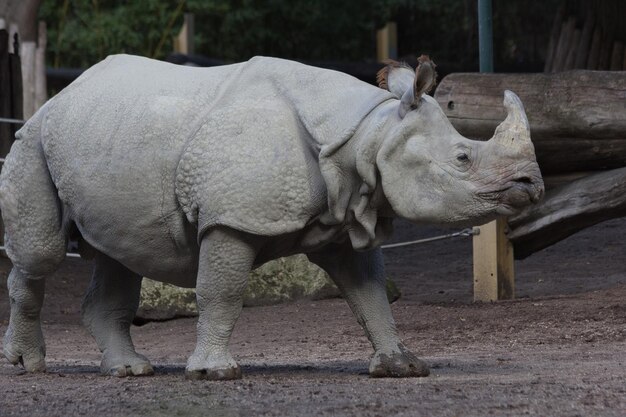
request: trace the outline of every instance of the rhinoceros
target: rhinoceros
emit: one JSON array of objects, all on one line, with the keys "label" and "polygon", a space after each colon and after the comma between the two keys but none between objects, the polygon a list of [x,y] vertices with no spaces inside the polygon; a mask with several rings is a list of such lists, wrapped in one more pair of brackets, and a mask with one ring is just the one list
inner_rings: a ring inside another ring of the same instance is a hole
[{"label": "rhinoceros", "polygon": [[6,230],[6,251],[14,265],[8,280],[11,314],[4,341],[4,354],[12,364],[22,363],[26,371],[45,371],[45,346],[40,323],[40,311],[44,295],[44,280],[64,259],[69,236],[78,236],[94,255],[94,273],[82,307],[82,318],[102,352],[101,373],[120,376],[153,374],[151,363],[134,349],[129,329],[138,305],[142,276],[197,290],[198,309],[197,344],[185,368],[188,378],[220,380],[240,378],[242,372],[228,350],[229,338],[242,308],[242,295],[250,270],[268,260],[301,252],[330,273],[375,348],[368,370],[373,377],[428,376],[428,366],[405,347],[397,334],[385,290],[385,275],[380,244],[392,235],[392,220],[398,216],[418,224],[464,225],[480,223],[512,213],[540,199],[544,189],[522,104],[514,92],[504,91],[504,105],[508,113],[490,141],[467,140],[454,129],[435,100],[426,94],[435,82],[434,63],[424,56],[417,70],[392,62],[379,73],[380,89],[345,74],[276,58],[256,57],[246,62],[207,69],[179,66],[135,56],[116,55],[92,67],[40,109],[17,134],[0,176],[0,205]]}]

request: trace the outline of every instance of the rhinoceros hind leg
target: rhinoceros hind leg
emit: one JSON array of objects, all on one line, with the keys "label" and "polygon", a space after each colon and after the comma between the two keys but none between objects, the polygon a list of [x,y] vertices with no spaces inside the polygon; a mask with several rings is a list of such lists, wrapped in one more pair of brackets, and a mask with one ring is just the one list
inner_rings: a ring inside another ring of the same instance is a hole
[{"label": "rhinoceros hind leg", "polygon": [[94,270],[91,283],[82,305],[82,315],[84,323],[94,337],[102,353],[101,374],[121,377],[130,376],[152,375],[154,371],[147,358],[136,352],[130,336],[130,327],[138,307],[139,301],[142,277],[136,274],[118,262],[100,253],[96,255]]},{"label": "rhinoceros hind leg", "polygon": [[249,235],[229,229],[217,228],[206,233],[201,243],[197,284],[196,288],[199,316],[197,328],[197,345],[187,364],[186,375],[188,379],[228,380],[241,378],[241,370],[229,352],[228,345],[233,328],[243,306],[243,293],[257,252],[255,238]]},{"label": "rhinoceros hind leg", "polygon": [[30,123],[21,130],[6,159],[0,178],[0,203],[5,230],[5,239],[6,251],[14,266],[10,273],[8,280],[11,313],[8,327],[3,342],[4,353],[10,362],[16,364],[21,363],[28,372],[45,372],[45,347],[40,320],[40,311],[44,300],[45,278],[56,270],[65,257],[66,247],[66,234],[62,222],[61,205],[51,179],[38,137],[39,128],[36,121]]},{"label": "rhinoceros hind leg", "polygon": [[386,279],[384,271],[384,264],[380,248],[365,252],[357,252],[347,245],[331,245],[324,251],[308,254],[309,259],[327,271],[342,293],[372,344],[375,352],[370,364],[369,370],[371,377],[420,377],[429,375],[428,367],[420,360],[403,346],[398,336],[386,293]]},{"label": "rhinoceros hind leg", "polygon": [[3,350],[6,358],[15,365],[21,364],[27,372],[42,372],[46,371],[45,358],[45,346],[39,314],[43,303],[45,283],[44,278],[32,279],[14,267],[9,275],[8,282],[11,310],[9,325],[3,340]]}]

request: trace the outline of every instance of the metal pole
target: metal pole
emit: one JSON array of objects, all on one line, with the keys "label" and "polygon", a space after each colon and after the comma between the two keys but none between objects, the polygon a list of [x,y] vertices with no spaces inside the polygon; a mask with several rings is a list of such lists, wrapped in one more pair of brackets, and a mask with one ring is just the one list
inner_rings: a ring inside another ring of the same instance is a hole
[{"label": "metal pole", "polygon": [[[480,235],[474,235],[473,241],[474,297],[475,301],[490,301],[514,298],[514,270],[513,247],[506,235],[507,221],[501,217],[490,223],[480,226]],[[492,18],[492,0],[478,0],[479,42],[479,65],[481,73],[493,73],[493,41]]]},{"label": "metal pole", "polygon": [[492,18],[492,0],[478,0],[479,41],[479,64],[480,72],[493,72],[493,41]]}]

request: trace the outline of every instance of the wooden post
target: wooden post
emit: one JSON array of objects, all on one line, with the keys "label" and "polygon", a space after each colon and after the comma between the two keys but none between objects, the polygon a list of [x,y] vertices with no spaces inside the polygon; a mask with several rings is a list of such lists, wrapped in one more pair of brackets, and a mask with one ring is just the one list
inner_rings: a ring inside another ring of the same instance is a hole
[{"label": "wooden post", "polygon": [[377,60],[380,62],[390,59],[397,59],[397,26],[395,22],[389,22],[381,29],[377,31]]},{"label": "wooden post", "polygon": [[[505,234],[507,224],[505,218],[501,218],[480,227],[480,233],[473,237],[474,289],[474,301],[491,301],[514,298],[514,266],[513,249]],[[480,72],[493,72],[492,24],[492,7],[491,0],[479,0],[478,5],[479,20],[484,27],[479,28],[480,60]]]},{"label": "wooden post", "polygon": [[30,118],[35,112],[35,69],[36,47],[36,42],[32,41],[22,41],[20,47],[20,52],[22,79],[23,109],[23,117],[26,119]]},{"label": "wooden post", "polygon": [[480,233],[473,238],[474,301],[493,301],[514,298],[514,267],[513,246],[506,236],[507,223],[505,218],[501,218],[479,227]]},{"label": "wooden post", "polygon": [[38,37],[35,61],[35,94],[34,99],[35,111],[39,109],[47,100],[46,62],[45,58],[47,43],[47,30],[45,21],[40,21],[38,28]]},{"label": "wooden post", "polygon": [[178,35],[174,39],[174,52],[188,55],[194,53],[194,15],[191,13],[184,13],[184,22]]}]

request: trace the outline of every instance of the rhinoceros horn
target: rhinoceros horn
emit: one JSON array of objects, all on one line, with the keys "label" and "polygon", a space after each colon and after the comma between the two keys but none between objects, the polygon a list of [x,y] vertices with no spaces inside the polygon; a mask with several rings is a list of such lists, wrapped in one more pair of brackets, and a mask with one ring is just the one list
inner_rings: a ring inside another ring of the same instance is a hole
[{"label": "rhinoceros horn", "polygon": [[530,137],[530,126],[524,110],[523,104],[517,95],[511,91],[507,90],[504,93],[504,105],[507,111],[507,117],[496,129],[492,139],[502,145],[508,147],[513,148],[517,151],[534,156],[534,151]]}]

